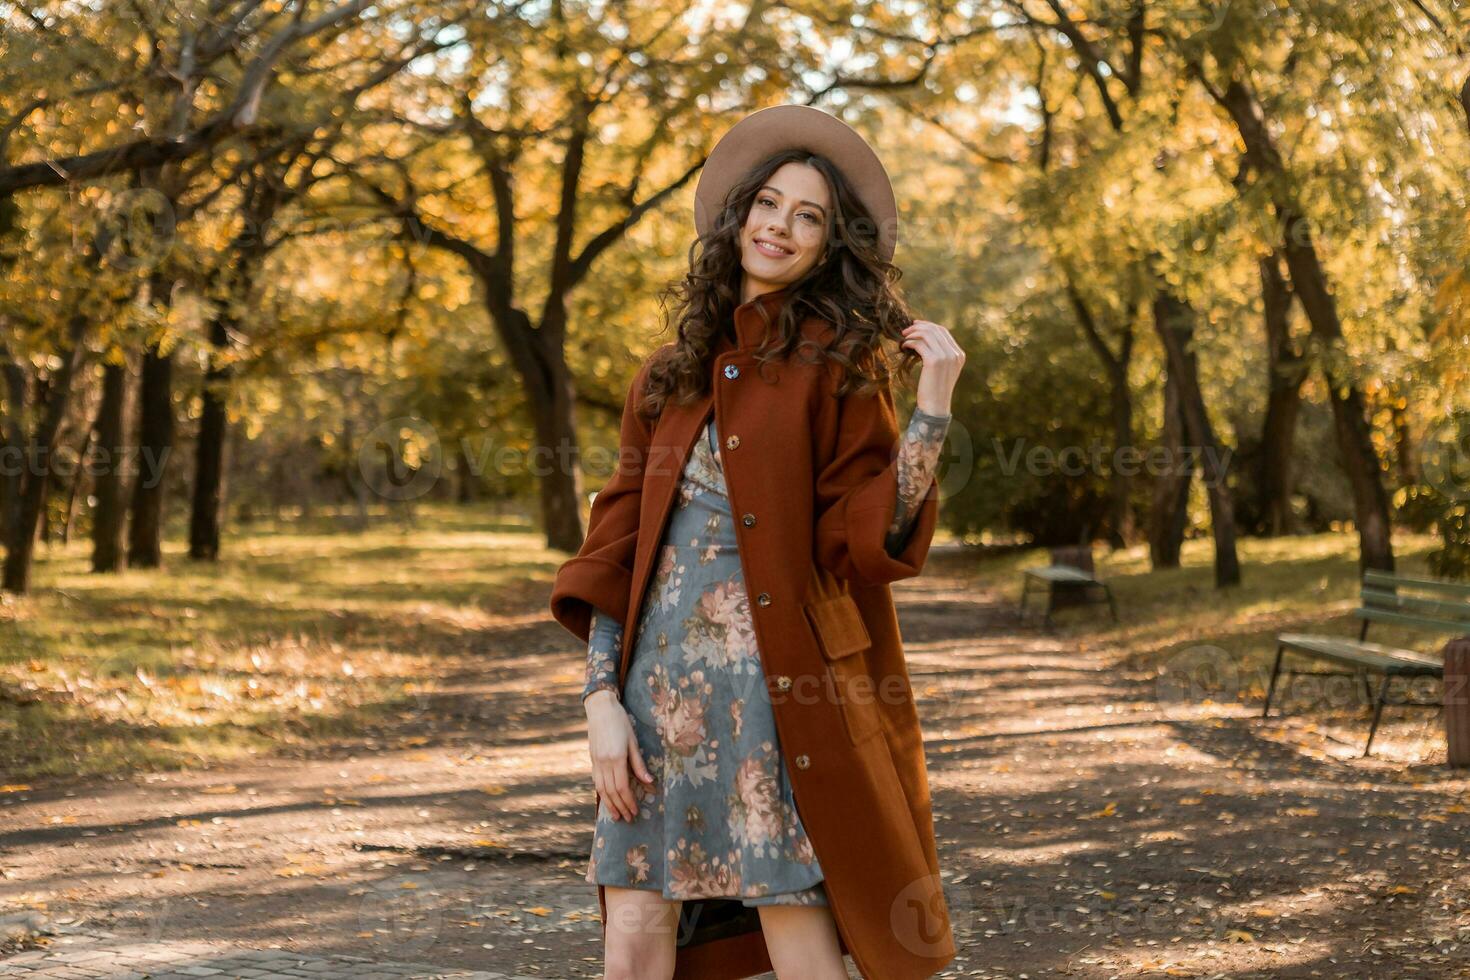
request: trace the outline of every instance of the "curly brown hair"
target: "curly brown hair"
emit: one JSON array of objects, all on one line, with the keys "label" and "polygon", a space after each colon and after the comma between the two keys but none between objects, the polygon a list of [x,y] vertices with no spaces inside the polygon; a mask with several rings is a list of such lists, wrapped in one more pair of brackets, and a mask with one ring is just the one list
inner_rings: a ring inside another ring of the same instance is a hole
[{"label": "curly brown hair", "polygon": [[[772,154],[732,187],[710,231],[690,245],[688,274],[659,293],[665,328],[676,321],[677,341],[651,364],[640,408],[646,417],[658,417],[669,397],[687,403],[707,393],[717,340],[738,306],[743,274],[740,234],[759,190],[780,167],[792,161],[810,165],[824,175],[833,203],[826,255],[801,278],[785,287],[789,294],[756,357],[762,364],[787,358],[800,348],[813,348],[810,354],[839,364],[844,374],[836,395],[858,389],[867,392],[889,382],[895,373],[907,383],[909,370],[920,357],[915,351],[898,346],[896,368],[884,346],[885,337],[901,345],[903,329],[914,321],[896,286],[902,270],[877,255],[877,223],[831,160],[798,148]],[[801,338],[799,326],[809,314],[826,319],[836,330],[826,348]]]}]

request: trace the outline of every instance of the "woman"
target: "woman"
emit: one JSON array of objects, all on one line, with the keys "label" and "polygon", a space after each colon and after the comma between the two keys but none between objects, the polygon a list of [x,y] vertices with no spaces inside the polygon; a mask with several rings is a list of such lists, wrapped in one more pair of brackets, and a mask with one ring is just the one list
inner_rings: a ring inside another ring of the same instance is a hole
[{"label": "woman", "polygon": [[[857,134],[826,112],[784,105],[754,114],[732,129],[711,154],[696,194],[699,250],[679,291],[678,339],[647,358],[628,392],[619,470],[595,500],[587,543],[557,574],[552,614],[589,644],[584,705],[599,806],[587,879],[600,887],[607,977],[739,977],[774,968],[779,978],[843,978],[845,951],[872,977],[929,976],[954,955],[934,855],[921,747],[887,583],[919,572],[934,526],[934,472],[964,354],[943,326],[909,318],[895,290],[896,207],[881,163]],[[896,430],[884,340],[898,342],[903,368],[922,360],[915,412],[901,441]],[[873,874],[860,869],[860,843],[837,819],[845,803],[861,807],[878,836],[865,842]],[[831,746],[820,770],[800,747]],[[887,908],[886,938],[871,935]],[[787,758],[804,774],[794,785]]]}]

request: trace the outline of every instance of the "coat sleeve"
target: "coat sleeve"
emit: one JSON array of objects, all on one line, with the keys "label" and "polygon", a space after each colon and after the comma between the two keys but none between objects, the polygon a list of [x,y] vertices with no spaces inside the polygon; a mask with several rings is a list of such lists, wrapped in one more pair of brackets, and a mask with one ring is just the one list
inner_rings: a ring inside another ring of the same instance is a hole
[{"label": "coat sleeve", "polygon": [[618,459],[614,473],[593,499],[587,534],[576,556],[562,564],[555,575],[550,598],[550,611],[555,620],[585,643],[589,643],[593,608],[600,609],[617,623],[624,624],[630,602],[631,583],[640,516],[644,470],[651,437],[651,423],[640,418],[635,410],[652,359],[645,361],[628,388],[622,413]]},{"label": "coat sleeve", "polygon": [[891,554],[884,544],[896,514],[900,483],[899,437],[896,408],[890,385],[868,394],[852,392],[837,399],[826,393],[818,427],[820,444],[832,447],[831,455],[815,476],[815,561],[835,575],[863,585],[885,584],[920,574],[936,528],[939,496],[932,472],[920,492],[920,503],[902,550]]}]

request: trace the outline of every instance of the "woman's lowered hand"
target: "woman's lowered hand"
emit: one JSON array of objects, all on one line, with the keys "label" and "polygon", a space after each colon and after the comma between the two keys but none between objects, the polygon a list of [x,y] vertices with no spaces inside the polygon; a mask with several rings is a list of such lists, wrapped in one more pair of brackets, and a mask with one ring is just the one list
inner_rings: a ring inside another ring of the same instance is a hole
[{"label": "woman's lowered hand", "polygon": [[636,778],[650,786],[654,780],[641,756],[631,718],[613,690],[603,689],[592,692],[584,700],[588,722],[589,747],[596,790],[606,804],[613,818],[631,821],[637,816],[639,806],[631,779]]}]

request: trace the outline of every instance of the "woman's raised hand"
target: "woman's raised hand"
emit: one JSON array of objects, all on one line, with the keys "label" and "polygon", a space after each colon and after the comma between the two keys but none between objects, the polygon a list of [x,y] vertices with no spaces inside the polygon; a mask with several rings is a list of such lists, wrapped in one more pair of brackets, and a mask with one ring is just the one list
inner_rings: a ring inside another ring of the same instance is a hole
[{"label": "woman's raised hand", "polygon": [[595,787],[614,819],[634,820],[638,813],[638,803],[632,779],[636,778],[650,786],[654,780],[641,756],[631,718],[613,690],[603,689],[589,694],[584,700],[588,721],[589,750]]},{"label": "woman's raised hand", "polygon": [[900,346],[917,351],[922,359],[923,364],[916,392],[916,407],[927,414],[943,416],[950,414],[951,397],[965,360],[964,352],[947,328],[931,321],[916,319],[903,332],[905,339]]}]

